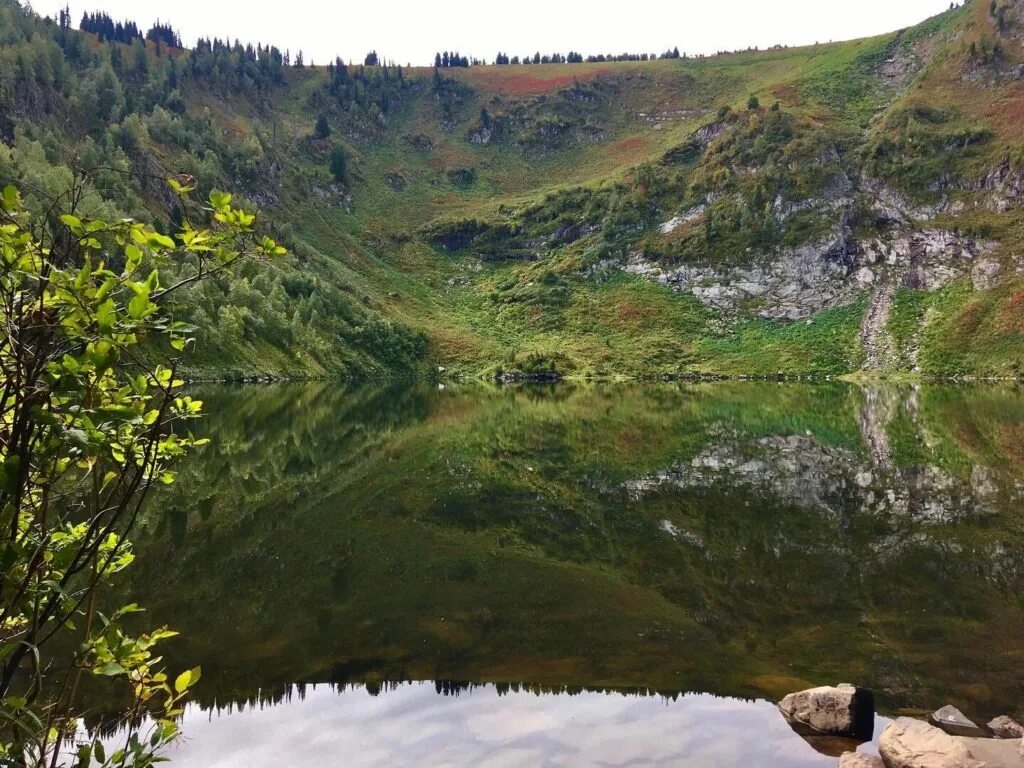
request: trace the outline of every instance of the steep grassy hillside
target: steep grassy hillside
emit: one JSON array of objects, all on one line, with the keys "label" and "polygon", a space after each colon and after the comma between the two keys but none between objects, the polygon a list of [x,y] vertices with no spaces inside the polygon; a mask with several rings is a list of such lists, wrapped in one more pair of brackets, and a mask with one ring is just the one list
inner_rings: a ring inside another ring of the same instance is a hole
[{"label": "steep grassy hillside", "polygon": [[194,176],[200,193],[228,187],[259,210],[292,253],[289,264],[258,268],[197,290],[182,311],[204,330],[193,364],[196,373],[365,373],[445,369],[446,374],[615,376],[619,375],[917,373],[923,375],[1019,375],[1024,364],[1024,280],[1021,276],[1024,117],[1024,2],[975,0],[905,31],[859,41],[686,60],[431,69],[285,66],[276,50],[205,46],[190,52],[107,42],[24,13],[13,0],[0,0],[0,173],[40,201],[67,185],[75,169],[90,168],[88,205],[163,222],[181,216],[159,177],[182,173]]}]

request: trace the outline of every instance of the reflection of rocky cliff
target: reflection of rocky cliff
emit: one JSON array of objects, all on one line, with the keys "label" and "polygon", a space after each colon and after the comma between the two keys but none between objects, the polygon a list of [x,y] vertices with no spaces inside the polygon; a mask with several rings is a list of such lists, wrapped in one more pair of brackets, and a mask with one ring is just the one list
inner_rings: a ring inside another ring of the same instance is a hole
[{"label": "reflection of rocky cliff", "polygon": [[858,420],[865,453],[824,444],[811,434],[754,436],[725,427],[707,434],[708,442],[696,456],[668,468],[623,483],[635,501],[668,485],[680,488],[705,488],[719,484],[731,488],[745,487],[785,503],[820,512],[835,520],[854,514],[879,515],[891,521],[901,520],[940,525],[994,514],[1024,499],[1024,486],[999,482],[990,469],[978,464],[973,467],[969,477],[958,477],[935,465],[896,466],[893,459],[887,428],[897,407],[912,412],[917,408],[915,391],[899,399],[895,391],[866,389]]},{"label": "reflection of rocky cliff", "polygon": [[524,680],[543,685],[700,690],[731,695],[776,697],[811,682],[851,679],[875,687],[887,708],[926,705],[941,697],[996,710],[1015,695],[1024,622],[1024,541],[1019,513],[1021,462],[1013,448],[1024,405],[1014,392],[941,390],[865,393],[845,386],[722,384],[681,387],[426,390],[348,393],[327,388],[241,392],[218,403],[217,446],[188,468],[168,505],[177,511],[140,540],[133,597],[182,633],[171,660],[204,665],[203,702],[226,702],[298,681],[375,682],[410,679]]},{"label": "reflection of rocky cliff", "polygon": [[998,513],[1000,499],[1020,499],[1024,496],[1018,488],[1003,489],[996,484],[986,468],[977,466],[968,480],[955,477],[936,466],[892,468],[886,470],[845,449],[822,446],[811,436],[779,436],[755,438],[732,434],[720,436],[721,442],[705,448],[694,458],[623,484],[632,499],[639,502],[651,493],[672,486],[682,489],[705,488],[719,484],[733,488],[742,487],[771,496],[785,503],[817,511],[837,521],[851,514],[871,514],[923,523],[942,524]]}]

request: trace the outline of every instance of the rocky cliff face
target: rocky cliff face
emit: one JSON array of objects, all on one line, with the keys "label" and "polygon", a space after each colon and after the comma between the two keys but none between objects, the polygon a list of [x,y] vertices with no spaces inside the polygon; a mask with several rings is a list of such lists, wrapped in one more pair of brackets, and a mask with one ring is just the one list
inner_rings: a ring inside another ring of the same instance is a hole
[{"label": "rocky cliff face", "polygon": [[[767,318],[799,320],[831,306],[845,303],[883,284],[933,291],[969,274],[977,290],[988,289],[1003,271],[1000,261],[988,257],[1000,246],[996,240],[975,237],[956,226],[938,226],[937,219],[954,223],[973,208],[1003,213],[1024,202],[1024,178],[1005,161],[979,179],[954,185],[945,173],[938,183],[944,195],[938,202],[927,204],[913,201],[893,186],[862,172],[854,181],[844,172],[838,172],[819,196],[785,202],[778,196],[771,207],[772,224],[781,230],[795,213],[811,213],[828,226],[828,233],[796,247],[780,247],[767,250],[748,249],[716,263],[669,265],[642,248],[631,251],[622,268],[629,272],[695,295],[705,306],[730,314],[746,312]],[[704,224],[713,195],[704,202],[669,217],[658,226],[661,235],[670,235],[683,227]],[[722,133],[722,123],[712,123],[695,133],[695,143],[706,148],[708,139]],[[840,163],[833,148],[825,162]],[[852,227],[867,216],[873,226]],[[957,200],[949,198],[952,191],[962,194]],[[969,207],[963,194],[972,196]]]}]

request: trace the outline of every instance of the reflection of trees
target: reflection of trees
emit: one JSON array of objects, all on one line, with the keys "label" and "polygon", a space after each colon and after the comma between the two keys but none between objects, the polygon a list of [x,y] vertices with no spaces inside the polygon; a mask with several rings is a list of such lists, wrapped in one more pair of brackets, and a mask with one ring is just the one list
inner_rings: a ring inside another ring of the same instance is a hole
[{"label": "reflection of trees", "polygon": [[[547,685],[524,682],[480,682],[449,680],[424,681],[408,679],[369,682],[365,681],[285,684],[260,689],[242,696],[224,700],[206,699],[195,702],[205,711],[210,711],[220,715],[247,710],[261,710],[295,701],[304,701],[308,691],[323,687],[339,695],[355,692],[364,692],[373,697],[386,695],[408,686],[431,685],[438,696],[451,697],[477,693],[493,693],[499,697],[526,693],[536,696],[576,696],[584,694],[597,694],[639,698],[658,698],[665,702],[674,702],[693,692],[672,690],[659,690],[643,687],[620,687]],[[100,712],[93,712],[84,722],[87,730],[104,738],[115,737],[121,726],[120,720],[112,728]]]},{"label": "reflection of trees", "polygon": [[[646,686],[745,695],[785,693],[794,683],[850,679],[877,686],[892,704],[918,703],[933,690],[959,696],[960,675],[984,678],[992,707],[1008,695],[1010,646],[1021,634],[1021,521],[1000,512],[1020,465],[1004,435],[1024,413],[1018,394],[961,390],[889,395],[871,428],[885,432],[889,463],[867,482],[857,474],[874,466],[861,432],[869,400],[853,387],[732,384],[603,388],[468,388],[437,392],[418,387],[348,390],[318,385],[204,391],[215,417],[204,427],[218,439],[171,490],[174,513],[153,521],[133,586],[153,614],[184,632],[173,653],[206,669],[199,700],[210,706],[251,699],[256,689],[283,690],[296,680],[369,683],[416,679],[522,679],[557,687]],[[906,487],[918,503],[939,498],[929,461],[941,470],[945,490],[962,489],[968,502],[977,466],[992,466],[994,516],[967,514],[936,523],[864,503],[869,494]],[[1003,665],[999,676],[988,673],[992,658]]]}]

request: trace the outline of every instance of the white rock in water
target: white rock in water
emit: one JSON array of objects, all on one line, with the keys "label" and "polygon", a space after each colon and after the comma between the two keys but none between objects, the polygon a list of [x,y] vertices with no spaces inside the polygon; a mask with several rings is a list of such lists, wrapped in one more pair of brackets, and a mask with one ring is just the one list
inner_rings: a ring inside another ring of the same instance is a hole
[{"label": "white rock in water", "polygon": [[952,736],[937,728],[922,721],[901,717],[888,726],[879,739],[879,751],[887,768],[988,768],[985,764],[974,759],[961,738]]},{"label": "white rock in water", "polygon": [[778,705],[784,716],[791,724],[807,726],[822,734],[869,738],[873,732],[874,710],[874,698],[870,691],[846,684],[834,687],[824,686],[787,695]]}]

